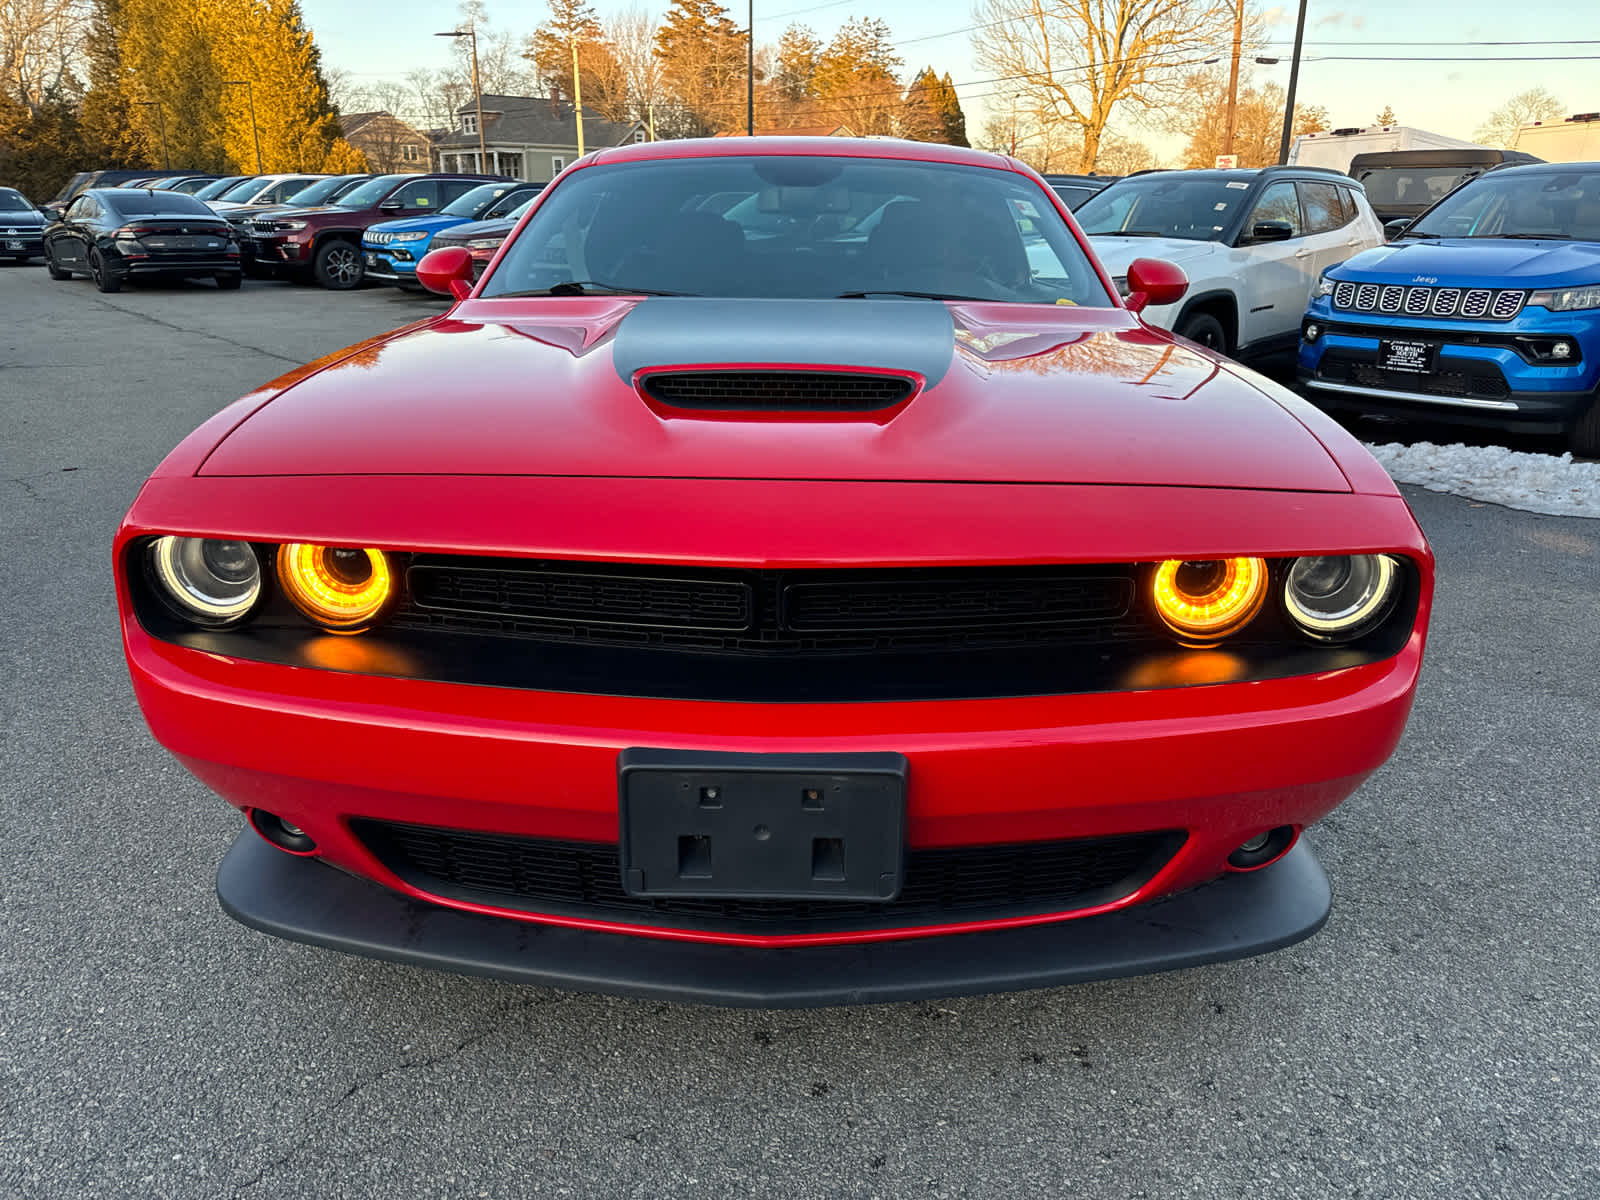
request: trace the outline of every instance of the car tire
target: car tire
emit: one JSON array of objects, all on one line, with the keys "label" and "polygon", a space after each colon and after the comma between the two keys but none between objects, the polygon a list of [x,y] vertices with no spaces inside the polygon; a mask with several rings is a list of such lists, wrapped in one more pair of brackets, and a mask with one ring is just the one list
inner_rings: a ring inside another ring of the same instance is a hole
[{"label": "car tire", "polygon": [[52,256],[48,251],[45,256],[45,263],[50,279],[58,281],[63,281],[72,279],[72,272],[60,269]]},{"label": "car tire", "polygon": [[313,269],[317,284],[331,290],[350,290],[360,285],[364,274],[364,268],[359,249],[348,242],[336,239],[325,242],[316,252]]},{"label": "car tire", "polygon": [[1600,458],[1600,392],[1597,392],[1586,413],[1579,418],[1570,435],[1570,444],[1572,452],[1581,457]]},{"label": "car tire", "polygon": [[1226,331],[1221,322],[1213,316],[1204,312],[1190,314],[1183,319],[1175,331],[1178,335],[1221,354],[1227,354],[1229,349]]},{"label": "car tire", "polygon": [[221,290],[238,290],[242,284],[242,273],[223,273],[214,276],[217,287]]},{"label": "car tire", "polygon": [[89,266],[92,280],[99,291],[103,293],[115,293],[120,291],[123,282],[120,276],[108,268],[98,250],[91,250],[89,257]]}]

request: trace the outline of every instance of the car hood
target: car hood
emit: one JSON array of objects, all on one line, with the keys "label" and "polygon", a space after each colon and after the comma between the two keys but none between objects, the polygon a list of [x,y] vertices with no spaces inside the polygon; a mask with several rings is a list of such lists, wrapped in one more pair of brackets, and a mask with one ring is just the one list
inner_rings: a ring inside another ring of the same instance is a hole
[{"label": "car hood", "polygon": [[450,230],[452,239],[484,237],[496,235],[508,235],[516,226],[519,221],[500,218],[459,224]]},{"label": "car hood", "polygon": [[9,229],[33,229],[42,228],[48,221],[42,214],[30,212],[0,212],[0,234]]},{"label": "car hood", "polygon": [[368,232],[386,232],[390,233],[409,232],[433,232],[466,223],[465,218],[435,214],[427,217],[417,217],[384,221],[368,227]]},{"label": "car hood", "polygon": [[1474,238],[1396,242],[1360,253],[1329,272],[1331,278],[1356,282],[1482,287],[1536,288],[1593,284],[1600,275],[1600,243]]},{"label": "car hood", "polygon": [[1220,243],[1187,239],[1144,237],[1127,237],[1112,235],[1093,235],[1089,240],[1096,254],[1108,272],[1114,275],[1124,275],[1130,263],[1137,258],[1152,258],[1180,264],[1212,255],[1223,248]]},{"label": "car hood", "polygon": [[[741,300],[583,297],[464,301],[447,316],[285,381],[288,385],[235,428],[205,461],[204,475],[501,475],[822,479],[1175,485],[1343,492],[1350,486],[1326,449],[1288,410],[1219,362],[1150,329],[1123,310],[899,300]],[[927,382],[920,394],[884,414],[662,411],[631,383],[652,368],[777,367],[844,367],[918,375]]]}]

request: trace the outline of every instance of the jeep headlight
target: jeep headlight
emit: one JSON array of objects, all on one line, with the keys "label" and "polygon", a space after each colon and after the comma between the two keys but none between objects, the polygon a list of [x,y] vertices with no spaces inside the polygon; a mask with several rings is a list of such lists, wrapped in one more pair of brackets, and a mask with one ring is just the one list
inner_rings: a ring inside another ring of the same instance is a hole
[{"label": "jeep headlight", "polygon": [[501,245],[504,239],[500,238],[482,238],[478,239],[472,239],[465,243],[469,249],[492,249]]},{"label": "jeep headlight", "polygon": [[394,242],[414,242],[424,240],[429,236],[427,232],[423,231],[421,232],[405,232],[394,234],[390,240]]},{"label": "jeep headlight", "polygon": [[1527,301],[1527,305],[1543,307],[1551,311],[1567,311],[1600,308],[1600,284],[1580,287],[1537,291],[1532,293]]},{"label": "jeep headlight", "polygon": [[1323,274],[1319,279],[1316,294],[1318,298],[1328,296],[1332,294],[1335,288],[1335,282],[1328,274]]}]

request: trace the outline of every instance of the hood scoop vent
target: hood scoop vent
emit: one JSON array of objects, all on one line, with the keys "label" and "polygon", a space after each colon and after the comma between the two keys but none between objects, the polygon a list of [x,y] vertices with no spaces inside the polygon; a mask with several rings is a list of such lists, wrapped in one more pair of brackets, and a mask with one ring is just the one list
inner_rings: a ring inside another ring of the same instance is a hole
[{"label": "hood scoop vent", "polygon": [[638,387],[647,399],[665,408],[712,413],[880,414],[906,403],[918,390],[919,380],[913,376],[881,371],[810,369],[669,369],[644,372],[638,377]]}]

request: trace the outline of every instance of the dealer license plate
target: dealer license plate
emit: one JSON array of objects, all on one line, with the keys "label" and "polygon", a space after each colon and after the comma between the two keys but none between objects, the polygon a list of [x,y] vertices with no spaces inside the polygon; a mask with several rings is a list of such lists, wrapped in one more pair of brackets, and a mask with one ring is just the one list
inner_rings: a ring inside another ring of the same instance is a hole
[{"label": "dealer license plate", "polygon": [[379,265],[379,256],[375,253],[369,252],[365,254],[365,261],[367,266],[375,266]]},{"label": "dealer license plate", "polygon": [[1378,365],[1384,369],[1414,373],[1429,373],[1433,367],[1433,346],[1428,342],[1383,340],[1380,344]]},{"label": "dealer license plate", "polygon": [[632,748],[618,758],[622,886],[631,895],[764,899],[886,901],[896,898],[902,885],[907,764],[903,755],[887,753],[825,755],[735,754]]},{"label": "dealer license plate", "polygon": [[8,250],[22,250],[25,244],[22,240],[8,240],[6,244]]}]

